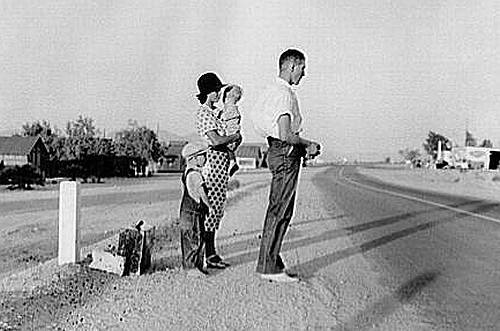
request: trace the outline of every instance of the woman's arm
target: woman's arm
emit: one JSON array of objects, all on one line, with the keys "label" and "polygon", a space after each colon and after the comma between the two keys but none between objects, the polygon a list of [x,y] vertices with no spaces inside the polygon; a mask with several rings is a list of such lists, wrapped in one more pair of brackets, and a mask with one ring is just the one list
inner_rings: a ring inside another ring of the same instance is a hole
[{"label": "woman's arm", "polygon": [[212,130],[207,132],[206,133],[206,134],[210,141],[212,146],[228,145],[229,143],[241,141],[241,137],[240,133],[236,133],[228,136],[222,136],[218,134],[216,130]]}]

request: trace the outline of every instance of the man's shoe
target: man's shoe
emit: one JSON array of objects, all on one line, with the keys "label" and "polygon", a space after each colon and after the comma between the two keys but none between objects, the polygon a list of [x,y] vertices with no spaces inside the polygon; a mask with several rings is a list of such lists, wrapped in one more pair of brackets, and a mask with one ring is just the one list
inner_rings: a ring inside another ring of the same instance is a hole
[{"label": "man's shoe", "polygon": [[225,267],[229,267],[231,264],[223,260],[219,255],[216,254],[209,257],[209,258],[212,262],[217,263],[223,264]]},{"label": "man's shoe", "polygon": [[287,283],[296,282],[300,281],[299,280],[299,279],[295,277],[291,277],[287,274],[283,272],[282,273],[272,274],[262,274],[259,276],[263,279],[271,281]]},{"label": "man's shoe", "polygon": [[222,261],[222,259],[217,255],[212,255],[206,259],[206,263],[208,268],[223,269],[225,269],[228,265]]}]

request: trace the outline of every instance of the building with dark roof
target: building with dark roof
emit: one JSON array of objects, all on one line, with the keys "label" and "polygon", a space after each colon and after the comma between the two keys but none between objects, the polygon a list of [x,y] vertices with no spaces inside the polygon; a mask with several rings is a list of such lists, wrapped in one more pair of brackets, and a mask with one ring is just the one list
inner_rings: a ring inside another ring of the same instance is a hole
[{"label": "building with dark roof", "polygon": [[4,136],[0,138],[0,163],[4,166],[22,166],[28,164],[34,167],[38,173],[45,177],[49,157],[47,148],[40,136],[12,136],[8,137]]},{"label": "building with dark roof", "polygon": [[254,169],[266,166],[265,160],[266,152],[264,145],[255,143],[256,144],[252,144],[249,143],[240,145],[236,151],[236,161],[238,165],[242,169]]},{"label": "building with dark roof", "polygon": [[182,157],[181,153],[182,149],[187,143],[187,141],[170,141],[167,150],[166,155],[159,160],[158,172],[180,172],[184,171],[185,166],[185,162]]}]

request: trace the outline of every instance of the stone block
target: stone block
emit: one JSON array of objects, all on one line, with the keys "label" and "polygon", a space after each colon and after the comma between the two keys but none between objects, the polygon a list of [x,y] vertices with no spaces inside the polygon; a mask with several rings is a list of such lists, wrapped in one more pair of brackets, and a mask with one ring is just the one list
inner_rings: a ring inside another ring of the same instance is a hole
[{"label": "stone block", "polygon": [[115,240],[119,240],[116,244],[110,243],[107,248],[93,250],[92,255],[92,262],[90,267],[118,274],[122,276],[131,275],[139,275],[144,273],[151,267],[152,253],[155,237],[155,227],[150,227],[144,226],[144,222],[141,221],[134,227],[122,229]]},{"label": "stone block", "polygon": [[117,249],[118,255],[125,256],[125,269],[124,274],[127,275],[131,274],[140,275],[147,271],[151,265],[151,253],[154,242],[155,227],[144,227],[140,221],[135,228],[129,228],[121,230],[119,235],[118,250]]},{"label": "stone block", "polygon": [[117,274],[120,276],[124,276],[125,266],[125,257],[119,255],[114,252],[106,251],[99,249],[94,249],[92,252],[92,261],[89,267],[95,269],[101,270],[112,273]]},{"label": "stone block", "polygon": [[152,254],[155,238],[156,227],[145,227],[140,231],[142,231],[143,241],[142,256],[139,263],[140,269],[140,275],[147,271],[151,267],[152,261]]}]

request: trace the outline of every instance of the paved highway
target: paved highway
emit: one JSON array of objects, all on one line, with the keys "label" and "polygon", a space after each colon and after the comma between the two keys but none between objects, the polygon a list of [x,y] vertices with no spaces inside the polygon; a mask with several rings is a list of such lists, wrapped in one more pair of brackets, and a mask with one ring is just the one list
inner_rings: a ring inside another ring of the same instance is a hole
[{"label": "paved highway", "polygon": [[381,275],[377,282],[392,291],[392,295],[379,300],[349,321],[344,321],[346,328],[359,329],[376,325],[393,312],[408,304],[418,312],[419,319],[426,322],[430,329],[469,330],[500,330],[500,203],[420,191],[391,185],[367,178],[357,173],[355,167],[333,167],[316,175],[313,180],[323,193],[323,199],[333,201],[347,216],[340,220],[344,229],[375,271]]}]

